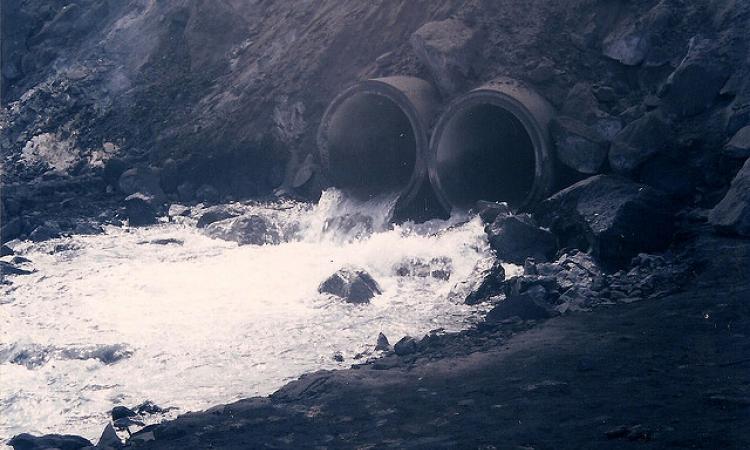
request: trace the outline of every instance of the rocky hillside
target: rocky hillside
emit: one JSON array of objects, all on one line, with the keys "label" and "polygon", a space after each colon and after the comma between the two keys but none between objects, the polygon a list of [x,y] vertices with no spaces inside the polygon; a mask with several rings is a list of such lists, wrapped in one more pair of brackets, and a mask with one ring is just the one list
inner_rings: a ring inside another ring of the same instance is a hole
[{"label": "rocky hillside", "polygon": [[23,215],[24,196],[44,202],[39,194],[27,192],[31,181],[85,179],[90,185],[83,190],[118,195],[118,175],[137,165],[157,177],[166,197],[188,201],[202,185],[218,198],[263,196],[292,178],[300,162],[315,150],[314,136],[322,112],[335,93],[363,78],[401,74],[422,76],[435,82],[447,100],[501,74],[522,79],[540,91],[559,111],[554,133],[560,161],[569,182],[600,172],[620,172],[675,195],[681,201],[712,207],[723,195],[750,148],[750,85],[747,31],[750,27],[750,3],[734,0],[624,0],[392,1],[344,2],[333,0],[291,2],[224,0],[79,0],[67,2],[23,0],[2,3],[2,148],[4,185],[25,184],[13,213]]}]

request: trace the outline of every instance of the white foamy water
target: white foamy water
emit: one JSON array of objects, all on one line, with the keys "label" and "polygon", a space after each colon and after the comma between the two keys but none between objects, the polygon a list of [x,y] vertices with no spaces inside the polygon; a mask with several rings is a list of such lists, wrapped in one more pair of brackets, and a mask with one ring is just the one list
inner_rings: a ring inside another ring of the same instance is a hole
[{"label": "white foamy water", "polygon": [[[384,332],[393,343],[405,335],[421,336],[433,329],[456,331],[466,328],[475,318],[479,309],[461,303],[461,293],[476,276],[476,267],[487,267],[493,259],[478,218],[460,225],[438,222],[421,225],[388,226],[390,200],[363,205],[348,201],[336,191],[328,191],[316,207],[299,204],[256,208],[297,231],[280,245],[246,246],[209,238],[191,224],[168,223],[140,229],[109,228],[104,235],[64,238],[39,244],[23,244],[18,247],[37,272],[12,278],[12,284],[0,287],[0,443],[17,433],[73,433],[97,440],[114,405],[132,406],[147,400],[185,412],[256,395],[268,394],[306,371],[348,367],[359,352],[371,355],[378,332]],[[362,266],[381,286],[383,293],[366,305],[352,305],[316,291],[320,283],[337,270],[348,265]],[[406,259],[448,258],[452,269],[450,279],[397,275],[396,266]],[[171,238],[181,240],[184,244],[156,245],[148,241]],[[362,216],[370,216],[372,232],[360,223]],[[335,351],[344,355],[343,364],[332,359]]]}]

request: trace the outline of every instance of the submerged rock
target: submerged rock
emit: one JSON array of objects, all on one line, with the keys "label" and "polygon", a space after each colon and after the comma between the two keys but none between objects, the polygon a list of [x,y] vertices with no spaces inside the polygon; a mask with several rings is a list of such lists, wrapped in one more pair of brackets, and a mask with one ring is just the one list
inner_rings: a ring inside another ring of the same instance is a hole
[{"label": "submerged rock", "polygon": [[561,246],[589,251],[603,263],[613,265],[625,264],[638,253],[664,249],[670,244],[673,231],[673,208],[668,196],[654,189],[618,176],[598,175],[579,182],[559,192],[539,205],[535,215],[543,225],[547,226],[558,236]]},{"label": "submerged rock", "polygon": [[382,292],[376,281],[363,269],[351,268],[342,268],[327,279],[319,286],[318,291],[321,293],[326,293],[334,295],[343,299],[348,303],[360,304],[367,303],[376,295],[382,294]]},{"label": "submerged rock", "polygon": [[529,215],[515,215],[514,216],[498,217],[492,224],[487,226],[486,230],[491,248],[495,251],[499,259],[517,264],[523,264],[527,257],[531,257],[540,261],[546,261],[553,255],[556,249],[556,241],[551,232],[538,227]]},{"label": "submerged rock", "polygon": [[278,244],[281,240],[280,233],[268,219],[262,216],[251,214],[212,223],[206,227],[205,231],[210,237],[236,242],[241,245],[253,245]]},{"label": "submerged rock", "polygon": [[92,447],[93,445],[90,441],[80,436],[70,435],[50,434],[37,437],[27,433],[22,433],[12,438],[8,443],[14,450],[48,450],[52,449],[67,450],[78,450],[85,447]]},{"label": "submerged rock", "polygon": [[709,221],[718,231],[750,237],[750,159],[748,159],[733,180],[729,190],[722,200],[713,208],[709,214]]}]

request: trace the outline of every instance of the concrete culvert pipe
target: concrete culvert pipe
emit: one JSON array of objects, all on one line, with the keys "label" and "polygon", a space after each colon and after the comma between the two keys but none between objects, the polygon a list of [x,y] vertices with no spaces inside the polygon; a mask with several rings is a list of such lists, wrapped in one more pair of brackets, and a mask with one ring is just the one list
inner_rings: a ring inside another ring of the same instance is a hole
[{"label": "concrete culvert pipe", "polygon": [[460,97],[450,104],[439,119],[432,136],[428,158],[429,177],[437,196],[447,210],[469,210],[478,200],[505,201],[515,210],[526,209],[549,194],[553,181],[553,157],[548,128],[554,110],[541,96],[518,81],[502,78],[493,81]]},{"label": "concrete culvert pipe", "polygon": [[377,196],[391,193],[399,195],[399,206],[403,207],[416,196],[426,175],[425,155],[429,144],[427,132],[436,115],[439,101],[436,90],[426,81],[412,77],[397,76],[363,81],[339,94],[332,102],[324,113],[318,132],[318,149],[323,172],[334,186],[360,199],[367,199]]}]

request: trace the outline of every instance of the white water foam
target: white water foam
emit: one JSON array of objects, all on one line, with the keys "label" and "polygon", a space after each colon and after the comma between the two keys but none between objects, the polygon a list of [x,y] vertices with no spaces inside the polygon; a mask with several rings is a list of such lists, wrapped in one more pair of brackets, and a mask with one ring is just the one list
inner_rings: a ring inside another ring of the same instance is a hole
[{"label": "white water foam", "polygon": [[[457,331],[471,325],[483,307],[464,305],[460,294],[477,276],[476,267],[487,267],[493,260],[480,220],[388,225],[394,199],[379,199],[361,205],[332,190],[326,192],[318,205],[255,205],[256,213],[268,212],[274,221],[296,222],[297,233],[281,245],[243,246],[207,237],[192,225],[171,223],[136,229],[110,228],[101,236],[80,236],[17,246],[37,270],[32,275],[14,277],[11,285],[0,286],[0,442],[20,432],[80,434],[95,441],[108,420],[108,413],[114,405],[132,406],[148,399],[162,406],[178,406],[180,413],[255,395],[266,395],[307,371],[348,367],[358,353],[371,354],[378,332],[384,332],[393,343],[404,335],[421,336],[433,329]],[[339,268],[349,265],[362,266],[380,285],[383,292],[368,305],[352,305],[316,291],[320,283]],[[406,259],[426,261],[448,257],[452,271],[449,279],[398,275],[395,268]],[[148,242],[171,237],[185,244],[156,245]],[[335,351],[344,355],[344,363],[333,360]]]}]

